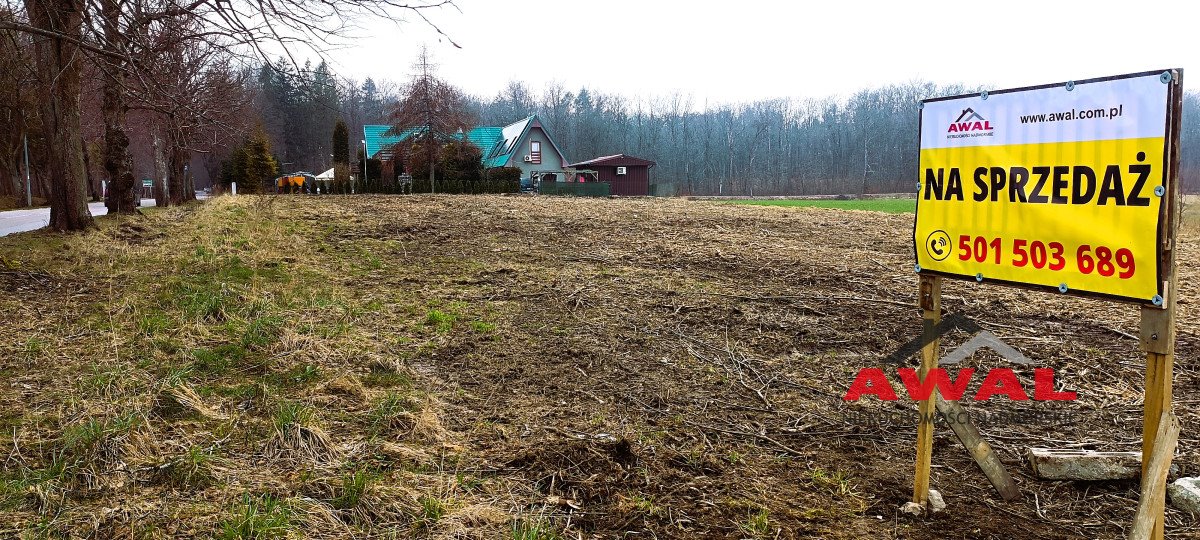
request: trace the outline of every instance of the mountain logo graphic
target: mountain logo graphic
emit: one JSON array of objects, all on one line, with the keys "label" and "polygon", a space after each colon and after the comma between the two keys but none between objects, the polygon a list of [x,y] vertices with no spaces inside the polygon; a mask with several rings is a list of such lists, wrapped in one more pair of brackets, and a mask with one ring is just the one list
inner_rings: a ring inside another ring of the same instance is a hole
[{"label": "mountain logo graphic", "polygon": [[971,108],[965,108],[957,119],[951,123],[948,129],[948,133],[985,132],[989,132],[994,129],[991,123],[978,113]]}]

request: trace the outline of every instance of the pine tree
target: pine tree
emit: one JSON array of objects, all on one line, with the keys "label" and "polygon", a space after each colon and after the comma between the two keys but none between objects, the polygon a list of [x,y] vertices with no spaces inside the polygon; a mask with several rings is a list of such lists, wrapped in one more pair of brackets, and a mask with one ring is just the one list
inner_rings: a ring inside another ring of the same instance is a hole
[{"label": "pine tree", "polygon": [[237,183],[239,192],[250,193],[257,193],[262,191],[267,182],[275,179],[279,173],[279,166],[278,162],[271,152],[271,147],[263,128],[260,124],[243,142],[221,166],[221,183],[227,186],[233,183]]},{"label": "pine tree", "polygon": [[272,181],[279,173],[279,164],[272,154],[269,142],[264,131],[260,128],[254,131],[243,148],[244,158],[244,180],[248,189],[253,192],[258,192],[262,190],[268,181]]}]

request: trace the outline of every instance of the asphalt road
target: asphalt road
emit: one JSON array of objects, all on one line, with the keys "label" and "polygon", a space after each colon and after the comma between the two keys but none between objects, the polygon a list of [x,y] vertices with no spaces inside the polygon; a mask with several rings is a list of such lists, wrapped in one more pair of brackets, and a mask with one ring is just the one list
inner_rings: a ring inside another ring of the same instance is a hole
[{"label": "asphalt road", "polygon": [[[46,208],[24,209],[6,211],[0,212],[0,236],[5,236],[14,233],[35,230],[49,226],[50,210],[47,206]],[[107,215],[107,210],[103,202],[89,203],[89,210],[93,216]],[[142,207],[155,207],[155,199],[142,199]]]}]

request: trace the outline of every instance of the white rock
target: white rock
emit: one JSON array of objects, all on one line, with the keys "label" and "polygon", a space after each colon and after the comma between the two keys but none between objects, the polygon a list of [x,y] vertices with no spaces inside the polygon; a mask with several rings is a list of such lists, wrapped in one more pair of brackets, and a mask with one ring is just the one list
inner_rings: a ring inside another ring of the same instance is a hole
[{"label": "white rock", "polygon": [[920,504],[913,502],[906,502],[900,509],[901,513],[908,514],[914,516],[919,516],[923,514],[924,508]]},{"label": "white rock", "polygon": [[1172,505],[1181,510],[1195,514],[1200,514],[1200,478],[1194,477],[1183,477],[1168,485],[1167,491]]},{"label": "white rock", "polygon": [[945,510],[947,507],[943,497],[940,492],[934,489],[930,489],[928,493],[928,502],[931,513],[937,513]]}]

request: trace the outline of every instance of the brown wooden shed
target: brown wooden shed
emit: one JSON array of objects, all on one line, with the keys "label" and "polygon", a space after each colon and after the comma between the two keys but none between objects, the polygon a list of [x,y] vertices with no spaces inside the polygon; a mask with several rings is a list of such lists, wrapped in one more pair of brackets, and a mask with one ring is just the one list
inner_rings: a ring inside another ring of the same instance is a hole
[{"label": "brown wooden shed", "polygon": [[595,170],[598,174],[599,181],[609,183],[612,195],[631,196],[649,196],[650,175],[648,170],[657,164],[653,161],[622,154],[617,154],[597,158],[570,165],[571,168]]}]

